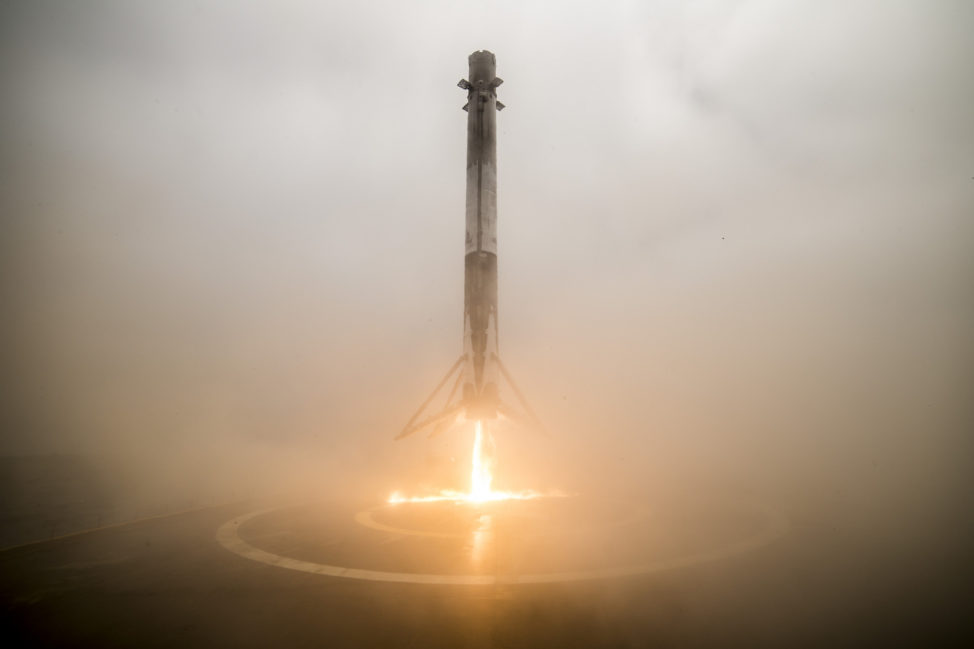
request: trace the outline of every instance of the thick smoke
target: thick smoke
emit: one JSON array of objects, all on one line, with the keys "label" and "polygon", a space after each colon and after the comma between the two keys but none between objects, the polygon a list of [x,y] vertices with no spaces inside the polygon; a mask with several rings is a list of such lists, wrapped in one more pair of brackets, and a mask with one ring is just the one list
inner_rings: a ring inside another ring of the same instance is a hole
[{"label": "thick smoke", "polygon": [[636,491],[676,484],[729,485],[787,499],[789,493],[821,505],[867,506],[885,521],[930,514],[941,527],[969,487],[972,380],[974,145],[971,9],[964,3],[597,3],[524,3],[333,6],[321,4],[7,2],[2,10],[0,230],[4,321],[0,449],[7,454],[76,454],[97,459],[100,474],[153,502],[218,499],[291,489],[379,493],[422,472],[427,457],[454,453],[418,439],[394,444],[389,440],[460,350],[464,134],[463,93],[454,87],[472,49],[492,48],[503,79],[499,147],[501,353],[553,433],[551,439],[499,436],[499,477],[526,487]]}]

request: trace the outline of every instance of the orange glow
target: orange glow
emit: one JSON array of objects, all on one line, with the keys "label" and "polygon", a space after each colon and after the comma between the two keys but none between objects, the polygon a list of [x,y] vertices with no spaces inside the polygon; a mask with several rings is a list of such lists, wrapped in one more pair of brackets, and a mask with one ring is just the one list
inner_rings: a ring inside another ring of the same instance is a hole
[{"label": "orange glow", "polygon": [[492,471],[493,458],[490,451],[493,441],[489,431],[485,431],[486,426],[479,419],[475,424],[475,431],[472,455],[470,486],[469,492],[461,492],[454,490],[444,489],[435,494],[423,496],[405,496],[398,492],[393,492],[387,501],[391,503],[452,501],[458,503],[481,503],[504,500],[523,500],[541,497],[545,495],[532,490],[510,491],[496,491],[492,489],[493,476]]},{"label": "orange glow", "polygon": [[483,427],[482,422],[478,420],[475,425],[475,437],[472,455],[471,485],[470,492],[471,501],[483,502],[490,499],[492,478],[490,467],[490,457],[485,453],[484,444]]}]

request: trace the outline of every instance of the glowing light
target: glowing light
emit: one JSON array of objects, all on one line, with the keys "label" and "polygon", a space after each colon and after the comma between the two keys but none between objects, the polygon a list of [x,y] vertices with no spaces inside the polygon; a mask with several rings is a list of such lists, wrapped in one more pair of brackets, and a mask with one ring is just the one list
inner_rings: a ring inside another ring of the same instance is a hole
[{"label": "glowing light", "polygon": [[489,514],[481,514],[477,520],[477,526],[472,533],[470,550],[470,554],[472,561],[475,566],[481,566],[484,562],[488,555],[488,550],[493,543],[494,533],[494,526],[493,515]]},{"label": "glowing light", "polygon": [[475,437],[472,458],[471,485],[470,498],[477,502],[483,502],[490,499],[492,478],[490,467],[490,458],[484,451],[484,439],[482,422],[478,420],[475,426]]},{"label": "glowing light", "polygon": [[389,504],[450,501],[457,503],[481,503],[505,500],[524,500],[542,497],[546,494],[530,490],[512,491],[496,491],[492,489],[493,476],[492,471],[493,458],[490,450],[493,444],[489,431],[485,431],[485,425],[479,419],[475,424],[475,431],[471,465],[470,492],[443,489],[435,494],[419,496],[406,496],[397,491],[392,493],[388,499]]}]

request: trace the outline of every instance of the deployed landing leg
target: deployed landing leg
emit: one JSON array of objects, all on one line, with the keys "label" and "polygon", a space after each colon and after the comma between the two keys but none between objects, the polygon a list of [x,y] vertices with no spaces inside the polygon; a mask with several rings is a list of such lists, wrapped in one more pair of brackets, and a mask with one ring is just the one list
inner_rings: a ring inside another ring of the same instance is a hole
[{"label": "deployed landing leg", "polygon": [[548,431],[533,410],[499,357],[494,356],[502,375],[512,389],[520,404],[524,410],[525,414],[520,413],[510,406],[503,402],[499,403],[499,411],[509,418],[546,436],[548,435]]},{"label": "deployed landing leg", "polygon": [[[458,414],[463,407],[462,402],[450,404],[462,377],[462,373],[459,374],[447,399],[447,406],[438,414],[428,417],[417,423],[414,423],[426,409],[454,373],[458,371],[463,364],[465,357],[461,355],[433,391],[414,414],[403,429],[394,439],[398,440],[408,436],[432,424],[441,424],[452,415]],[[442,431],[433,430],[435,435]]]},{"label": "deployed landing leg", "polygon": [[[396,437],[395,440],[402,439],[430,426],[435,426],[428,437],[435,437],[444,432],[456,419],[459,414],[472,405],[461,398],[454,401],[463,378],[463,372],[459,371],[467,358],[462,355],[454,364]],[[547,431],[514,381],[511,375],[496,354],[491,354],[490,360],[496,363],[502,375],[515,394],[523,412],[501,401],[496,402],[498,412],[528,429],[547,435]],[[438,413],[419,419],[454,374],[457,375],[452,387],[446,398],[446,405]]]}]

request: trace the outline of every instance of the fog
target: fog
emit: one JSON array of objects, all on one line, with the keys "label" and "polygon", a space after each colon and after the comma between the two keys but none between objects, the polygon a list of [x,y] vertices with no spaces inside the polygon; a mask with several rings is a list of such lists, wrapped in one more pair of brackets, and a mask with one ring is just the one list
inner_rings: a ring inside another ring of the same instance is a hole
[{"label": "fog", "polygon": [[908,549],[921,528],[938,539],[968,538],[974,419],[974,112],[974,11],[967,2],[763,2],[491,3],[4,2],[0,10],[0,254],[3,314],[0,453],[8,456],[73,455],[89,458],[115,498],[147,505],[206,503],[290,491],[375,497],[422,482],[430,459],[461,451],[469,440],[392,439],[461,349],[465,96],[455,85],[476,48],[496,52],[505,112],[498,116],[500,352],[552,434],[498,436],[498,480],[513,486],[631,494],[663,489],[732,491],[861,523],[874,540],[895,535]]}]

